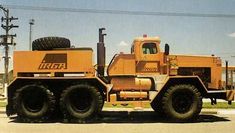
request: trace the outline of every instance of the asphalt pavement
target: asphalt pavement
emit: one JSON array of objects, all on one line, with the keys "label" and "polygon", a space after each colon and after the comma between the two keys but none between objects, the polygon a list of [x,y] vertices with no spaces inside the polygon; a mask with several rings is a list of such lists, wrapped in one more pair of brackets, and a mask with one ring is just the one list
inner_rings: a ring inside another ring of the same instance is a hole
[{"label": "asphalt pavement", "polygon": [[84,123],[80,124],[76,123],[57,122],[39,123],[21,123],[17,122],[14,118],[9,118],[4,114],[0,114],[0,133],[146,133],[144,132],[151,133],[196,133],[232,133],[235,129],[235,115],[200,114],[198,120],[194,122],[182,123],[178,123],[172,122],[168,120],[158,116],[152,111],[139,112],[137,111],[133,112],[119,111],[115,112],[111,111],[104,111],[104,115],[102,119],[98,121],[91,123]]}]

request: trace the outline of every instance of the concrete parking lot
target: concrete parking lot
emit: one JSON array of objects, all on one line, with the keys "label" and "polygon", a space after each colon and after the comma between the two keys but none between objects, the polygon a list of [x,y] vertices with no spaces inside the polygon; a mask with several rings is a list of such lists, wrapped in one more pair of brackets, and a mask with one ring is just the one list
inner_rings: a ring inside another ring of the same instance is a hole
[{"label": "concrete parking lot", "polygon": [[235,128],[235,114],[200,114],[199,118],[197,121],[190,123],[175,123],[168,120],[163,117],[159,117],[152,111],[136,111],[132,112],[126,111],[104,111],[102,115],[103,117],[95,121],[88,123],[83,124],[71,123],[58,122],[40,123],[20,123],[15,120],[14,117],[9,118],[4,114],[0,114],[0,133],[81,133],[123,133],[121,132],[130,133],[155,133],[153,132],[162,133],[189,133],[187,132],[194,133],[231,133]]}]

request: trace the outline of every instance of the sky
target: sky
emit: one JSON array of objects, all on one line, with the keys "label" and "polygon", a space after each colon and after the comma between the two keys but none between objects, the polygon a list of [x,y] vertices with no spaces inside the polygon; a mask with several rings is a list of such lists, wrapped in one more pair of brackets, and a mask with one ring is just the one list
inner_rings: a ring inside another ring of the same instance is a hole
[{"label": "sky", "polygon": [[[19,25],[19,28],[11,30],[11,33],[17,33],[15,40],[17,44],[15,48],[11,48],[11,55],[13,50],[29,50],[29,19],[35,19],[35,25],[33,25],[33,40],[41,37],[50,36],[59,36],[69,38],[72,44],[78,47],[92,47],[95,52],[94,57],[96,60],[96,44],[98,41],[98,28],[105,27],[107,36],[105,37],[107,56],[106,62],[108,63],[114,54],[121,52],[130,53],[130,47],[134,38],[147,34],[149,36],[158,36],[162,39],[161,46],[163,48],[165,43],[170,44],[170,54],[177,54],[208,55],[213,54],[220,57],[224,60],[228,60],[230,65],[235,65],[235,17],[228,18],[224,17],[200,17],[178,16],[141,15],[120,14],[100,13],[74,12],[39,11],[37,10],[27,10],[11,9],[10,7],[10,15],[19,18],[19,20],[13,22],[15,25]],[[220,14],[235,15],[235,0],[39,0],[0,0],[0,4],[4,6],[22,6],[45,7],[57,8],[76,9],[114,10],[123,11],[152,12],[190,13],[197,14]],[[0,71],[3,71],[3,58],[0,62]],[[0,56],[3,56],[3,47],[0,45]],[[4,34],[4,30],[0,29],[1,34]],[[3,16],[1,11],[0,15]],[[12,63],[12,57],[10,61]]]}]

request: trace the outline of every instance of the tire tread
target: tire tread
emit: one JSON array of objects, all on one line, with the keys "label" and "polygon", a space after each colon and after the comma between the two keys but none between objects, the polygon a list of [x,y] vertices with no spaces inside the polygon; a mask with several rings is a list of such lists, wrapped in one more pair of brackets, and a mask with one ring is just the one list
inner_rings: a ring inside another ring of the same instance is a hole
[{"label": "tire tread", "polygon": [[45,37],[37,39],[32,42],[32,50],[51,50],[55,48],[70,48],[70,40],[66,38],[62,37]]}]

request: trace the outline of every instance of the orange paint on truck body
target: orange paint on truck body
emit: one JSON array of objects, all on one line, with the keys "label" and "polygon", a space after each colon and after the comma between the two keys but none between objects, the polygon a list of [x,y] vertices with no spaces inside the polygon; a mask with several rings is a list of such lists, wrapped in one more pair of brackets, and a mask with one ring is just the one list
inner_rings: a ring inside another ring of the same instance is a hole
[{"label": "orange paint on truck body", "polygon": [[63,50],[43,51],[15,51],[14,54],[14,60],[13,64],[14,70],[14,77],[19,76],[22,74],[30,73],[33,74],[41,74],[62,73],[74,73],[93,74],[93,76],[95,72],[93,65],[93,51],[90,49],[81,50],[77,49],[78,50]]}]

